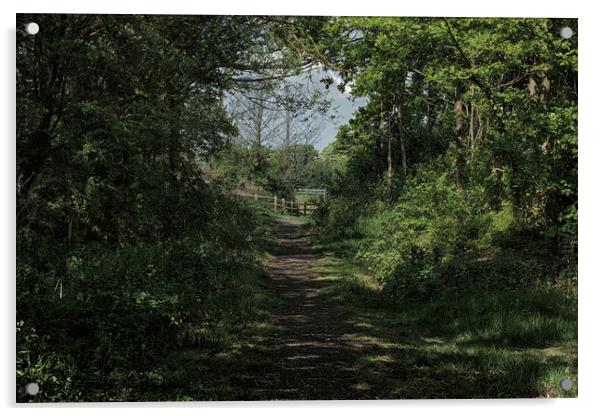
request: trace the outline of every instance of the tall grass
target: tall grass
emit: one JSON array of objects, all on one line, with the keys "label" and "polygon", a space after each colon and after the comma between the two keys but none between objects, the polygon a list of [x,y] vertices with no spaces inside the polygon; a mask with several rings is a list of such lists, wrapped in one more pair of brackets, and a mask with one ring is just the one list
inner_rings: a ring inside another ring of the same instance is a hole
[{"label": "tall grass", "polygon": [[575,293],[568,294],[555,289],[525,289],[488,294],[447,297],[426,303],[411,303],[400,306],[406,320],[417,326],[425,326],[445,336],[452,337],[463,343],[486,343],[500,345],[529,346],[543,346],[563,342],[577,342],[577,303]]},{"label": "tall grass", "polygon": [[382,350],[367,351],[359,363],[362,372],[376,385],[392,383],[397,395],[406,398],[485,398],[508,397],[577,397],[577,387],[566,393],[558,387],[563,377],[577,381],[577,297],[574,291],[564,291],[556,288],[512,290],[483,294],[458,293],[425,301],[403,301],[387,295],[375,278],[362,272],[362,267],[327,255],[315,269],[330,284],[322,289],[322,293],[347,311],[348,320],[361,328],[370,328],[372,338],[385,346],[389,356],[388,365],[378,365],[378,354],[382,354]]}]

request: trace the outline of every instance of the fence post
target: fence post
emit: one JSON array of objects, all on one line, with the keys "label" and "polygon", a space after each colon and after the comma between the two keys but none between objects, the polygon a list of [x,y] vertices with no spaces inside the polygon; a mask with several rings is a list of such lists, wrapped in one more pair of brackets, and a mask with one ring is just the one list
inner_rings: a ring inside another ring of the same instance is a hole
[{"label": "fence post", "polygon": [[282,203],[282,207],[284,211],[285,215],[287,211],[286,210],[286,202],[284,198],[283,197],[281,201]]},{"label": "fence post", "polygon": [[256,192],[254,195],[254,198],[257,202],[258,198],[258,194]]},{"label": "fence post", "polygon": [[300,210],[299,203],[297,200],[295,204],[296,206],[296,215],[299,216],[300,214]]},{"label": "fence post", "polygon": [[303,215],[306,216],[307,214],[307,204],[305,200],[303,203]]},{"label": "fence post", "polygon": [[277,197],[275,194],[274,199],[274,204],[273,202],[274,208],[274,212],[278,211],[277,210],[278,200],[277,202]]}]

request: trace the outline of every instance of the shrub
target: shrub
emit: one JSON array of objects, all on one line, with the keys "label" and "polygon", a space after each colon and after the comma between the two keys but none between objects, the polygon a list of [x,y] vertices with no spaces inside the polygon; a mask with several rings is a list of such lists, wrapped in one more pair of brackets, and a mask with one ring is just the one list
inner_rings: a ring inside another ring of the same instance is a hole
[{"label": "shrub", "polygon": [[[48,243],[42,240],[21,240],[17,260],[18,295],[17,300],[17,400],[29,400],[23,393],[24,384],[31,381],[39,382],[41,388],[36,400],[109,400],[119,397],[121,388],[134,376],[144,374],[150,362],[161,362],[190,337],[186,335],[190,327],[205,323],[208,329],[234,316],[239,324],[252,317],[249,308],[255,292],[249,291],[245,280],[247,275],[254,272],[260,235],[256,234],[259,219],[242,205],[226,199],[216,204],[203,235],[193,231],[177,239],[121,246],[99,242],[76,246],[66,255],[57,253],[59,269],[37,261],[36,244],[42,252]],[[211,346],[213,342],[210,329],[205,339],[194,338],[197,345]]]},{"label": "shrub", "polygon": [[476,183],[459,189],[453,176],[453,162],[447,157],[441,157],[430,163],[419,166],[414,176],[406,178],[400,197],[392,204],[375,203],[362,207],[347,199],[333,198],[327,201],[316,214],[316,221],[325,239],[356,239],[355,260],[365,265],[384,286],[384,293],[395,298],[405,297],[418,299],[433,298],[448,292],[476,292],[554,285],[564,282],[573,287],[575,273],[570,272],[576,262],[559,262],[557,258],[573,258],[559,253],[554,240],[545,237],[542,231],[514,220],[512,208],[506,203],[497,206],[497,210],[491,206],[484,187]]}]

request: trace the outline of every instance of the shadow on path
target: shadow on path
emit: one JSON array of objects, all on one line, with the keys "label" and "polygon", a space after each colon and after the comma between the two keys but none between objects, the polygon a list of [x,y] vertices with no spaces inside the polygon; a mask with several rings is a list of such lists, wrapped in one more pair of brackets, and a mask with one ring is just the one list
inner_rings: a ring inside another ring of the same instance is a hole
[{"label": "shadow on path", "polygon": [[302,225],[294,220],[281,220],[273,233],[278,245],[268,266],[272,278],[274,289],[281,301],[273,317],[278,328],[277,333],[257,345],[254,351],[248,352],[257,355],[257,364],[261,363],[261,368],[253,368],[253,374],[245,370],[240,376],[232,376],[245,384],[239,387],[245,396],[240,399],[265,399],[372,399],[382,397],[385,385],[371,386],[367,380],[369,375],[361,371],[357,364],[366,351],[387,353],[387,347],[371,340],[370,334],[348,322],[343,312],[328,300],[321,290],[329,283],[311,270],[320,257],[320,253],[308,245]]},{"label": "shadow on path", "polygon": [[281,220],[272,234],[278,245],[268,266],[275,292],[280,301],[273,312],[274,330],[258,339],[254,346],[241,351],[230,378],[231,386],[237,400],[260,400],[448,398],[536,397],[541,395],[537,388],[538,381],[547,364],[537,357],[517,351],[497,351],[495,357],[488,351],[461,349],[454,345],[447,345],[445,340],[418,335],[420,328],[405,328],[397,322],[387,321],[378,310],[362,309],[352,314],[332,301],[325,289],[334,283],[316,270],[321,254],[309,245],[302,225],[294,220]]}]

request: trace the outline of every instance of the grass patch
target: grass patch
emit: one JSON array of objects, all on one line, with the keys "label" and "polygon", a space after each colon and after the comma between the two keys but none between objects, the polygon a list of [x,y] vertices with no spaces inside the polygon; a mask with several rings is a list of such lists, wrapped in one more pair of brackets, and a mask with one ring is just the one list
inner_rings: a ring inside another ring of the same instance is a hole
[{"label": "grass patch", "polygon": [[[577,397],[577,294],[553,289],[536,289],[509,291],[479,295],[469,294],[447,297],[427,302],[396,301],[386,296],[375,278],[365,273],[360,265],[326,254],[313,269],[328,283],[321,292],[345,310],[350,322],[358,329],[368,333],[375,347],[361,356],[358,365],[365,377],[361,388],[380,385],[402,398],[498,398],[521,397]],[[562,378],[571,378],[575,384],[571,392],[565,392],[559,387]]]},{"label": "grass patch", "polygon": [[[279,301],[271,289],[271,282],[262,265],[271,243],[266,237],[270,227],[267,214],[259,213],[260,218],[238,215],[235,224],[222,225],[225,244],[188,239],[143,245],[129,246],[116,250],[101,245],[84,247],[70,257],[69,280],[65,279],[64,297],[52,296],[52,285],[41,286],[40,301],[33,303],[24,295],[19,310],[22,317],[27,307],[36,308],[27,315],[35,317],[35,321],[22,319],[17,321],[17,401],[142,401],[235,399],[240,397],[245,385],[232,380],[232,374],[261,362],[251,351],[255,345],[275,333],[272,312]],[[33,380],[40,384],[40,393],[36,397],[25,396],[22,385]],[[22,266],[21,274],[45,283],[35,270]]]},{"label": "grass patch", "polygon": [[190,323],[182,328],[169,353],[157,360],[149,361],[147,369],[142,371],[116,372],[112,374],[106,390],[94,398],[98,400],[158,401],[189,400],[201,401],[216,400],[236,400],[245,395],[245,385],[237,383],[235,375],[245,372],[251,367],[260,366],[269,364],[259,355],[253,354],[252,349],[260,342],[275,333],[278,329],[272,324],[271,311],[278,301],[268,290],[267,276],[259,270],[250,270],[239,275],[239,298],[242,302],[231,302],[232,297],[225,296],[213,300],[215,307],[222,311],[222,317],[218,320],[205,319]]}]

